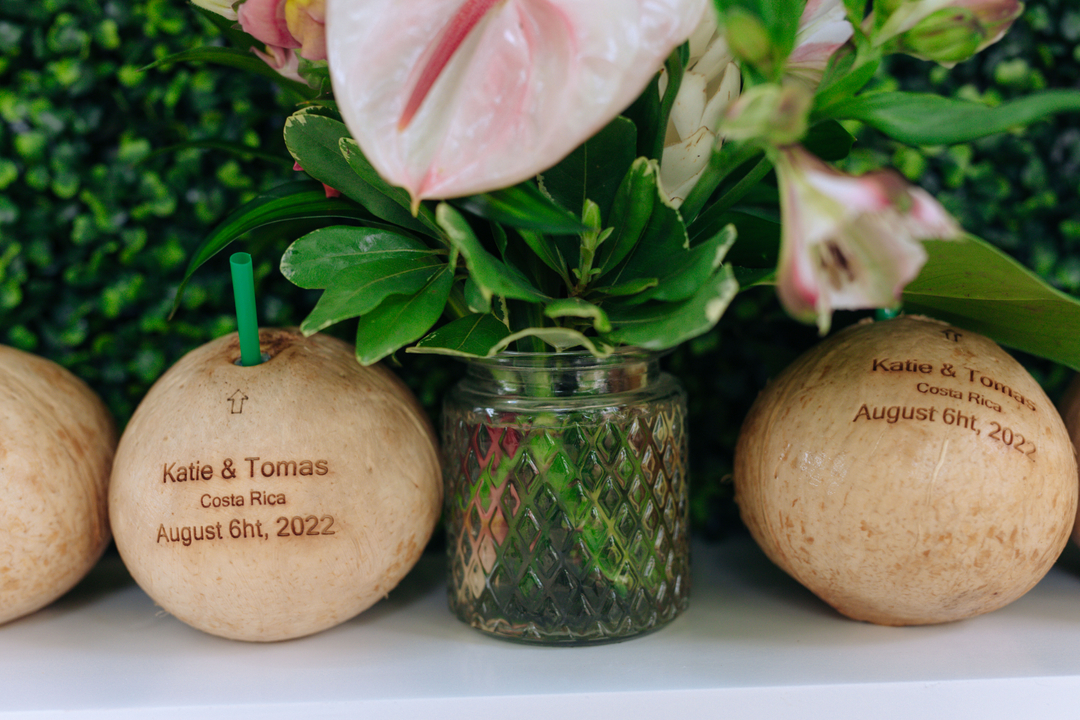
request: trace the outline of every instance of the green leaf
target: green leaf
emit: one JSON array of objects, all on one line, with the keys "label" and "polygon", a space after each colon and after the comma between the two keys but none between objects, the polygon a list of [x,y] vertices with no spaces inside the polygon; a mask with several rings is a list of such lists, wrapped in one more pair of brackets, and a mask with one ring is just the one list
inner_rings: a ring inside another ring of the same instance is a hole
[{"label": "green leaf", "polygon": [[501,340],[492,350],[492,354],[502,351],[513,343],[523,339],[531,337],[540,339],[560,352],[575,347],[584,347],[596,357],[605,357],[613,353],[614,347],[602,342],[596,342],[580,332],[570,329],[554,327],[532,327],[509,335]]},{"label": "green leaf", "polygon": [[839,103],[828,112],[833,117],[859,120],[901,142],[913,145],[936,145],[961,143],[1024,126],[1057,113],[1080,111],[1080,91],[1056,89],[1036,93],[992,107],[985,104],[928,94],[900,92],[883,93],[861,96]]},{"label": "green leaf", "polygon": [[[606,126],[559,163],[542,174],[540,180],[543,189],[553,200],[577,215],[581,213],[587,198],[599,205],[601,217],[606,225],[611,212],[617,189],[636,158],[637,132],[633,122],[623,117],[617,117]],[[547,230],[556,234],[575,234],[589,229],[579,222],[576,228],[565,230]]]},{"label": "green leaf", "polygon": [[673,347],[706,332],[715,326],[738,291],[738,284],[735,280],[731,266],[725,265],[705,283],[693,297],[677,303],[652,303],[626,308],[609,307],[608,313],[615,330],[606,337],[612,341],[654,350],[661,350]]},{"label": "green leaf", "polygon": [[187,283],[198,268],[237,239],[253,231],[271,224],[293,221],[299,219],[325,218],[370,220],[370,214],[353,203],[339,198],[326,198],[325,193],[321,188],[316,190],[308,180],[283,184],[261,195],[234,211],[203,240],[192,255],[174,300],[170,315],[175,314]]},{"label": "green leaf", "polygon": [[335,275],[313,310],[301,324],[300,329],[306,335],[310,335],[342,320],[363,315],[374,309],[390,295],[399,294],[414,294],[421,290],[444,265],[439,265],[434,259],[398,258],[388,258],[345,268]]},{"label": "green leaf", "polygon": [[[358,145],[351,137],[342,137],[339,148],[352,170],[365,182],[379,194],[383,203],[390,201],[412,218],[412,202],[407,190],[389,185],[378,173],[363,154]],[[417,214],[415,219],[424,225],[434,236],[438,237],[439,231],[430,205],[419,203],[416,209]],[[388,206],[387,212],[391,212]]]},{"label": "green leaf", "polygon": [[[601,277],[606,277],[609,284],[616,285],[640,278],[665,277],[673,273],[679,265],[679,259],[689,248],[689,239],[678,210],[671,206],[656,184],[657,172],[650,177],[643,179],[642,192],[646,192],[649,185],[653,187],[651,207],[643,197],[640,201],[642,206],[650,208],[648,221],[637,240],[626,254],[625,259],[611,270],[616,254],[609,258],[601,257]],[[601,247],[601,254],[615,236],[614,234]],[[628,212],[635,217],[639,209],[633,209]],[[649,160],[650,165],[656,164]]]},{"label": "green leaf", "polygon": [[516,267],[506,264],[484,249],[465,219],[446,202],[438,204],[436,211],[437,221],[453,246],[458,249],[465,260],[471,276],[488,299],[493,295],[541,303],[549,298],[537,290]]},{"label": "green leaf", "polygon": [[509,335],[509,329],[492,314],[471,314],[458,319],[430,333],[415,345],[406,349],[407,353],[437,354],[464,357],[487,357],[495,354],[497,345]]},{"label": "green leaf", "polygon": [[514,186],[482,194],[449,201],[454,205],[473,214],[510,227],[556,234],[575,234],[588,229],[575,215],[558,205],[540,191],[532,180]]},{"label": "green leaf", "polygon": [[856,137],[849,132],[838,122],[834,120],[825,120],[812,126],[802,141],[803,146],[812,153],[822,160],[829,162],[836,162],[849,156]]},{"label": "green leaf", "polygon": [[346,267],[388,258],[420,258],[431,257],[439,252],[431,249],[415,238],[382,228],[333,226],[317,230],[296,240],[283,254],[280,265],[282,274],[297,286],[309,289],[322,289],[328,287],[333,277]]},{"label": "green leaf", "polygon": [[144,70],[161,67],[181,62],[206,62],[235,68],[271,79],[277,84],[303,98],[310,99],[317,97],[318,90],[282,76],[263,61],[249,51],[237,48],[210,46],[203,46],[182,51],[156,61],[142,68]]},{"label": "green leaf", "polygon": [[659,283],[659,278],[641,278],[614,286],[602,286],[593,288],[592,291],[599,294],[610,297],[615,297],[635,295],[649,288],[654,287]]},{"label": "green leaf", "polygon": [[466,305],[471,312],[480,313],[490,313],[492,306],[490,297],[485,295],[475,281],[471,276],[465,280],[463,292]]},{"label": "green leaf", "polygon": [[359,318],[356,339],[356,356],[362,365],[370,365],[393,353],[402,347],[422,337],[439,319],[446,305],[453,282],[453,274],[448,266],[443,266],[415,296],[393,295],[386,298],[378,307]]},{"label": "green leaf", "polygon": [[157,156],[168,154],[174,154],[187,149],[206,150],[215,150],[246,158],[253,158],[279,165],[291,165],[284,154],[264,152],[238,142],[233,142],[209,140],[197,140],[174,144],[156,149],[142,159],[143,163]]},{"label": "green leaf", "polygon": [[[527,230],[518,230],[519,234],[528,246],[544,264],[556,272],[568,286],[572,284],[567,273],[567,267],[557,244],[545,235]],[[501,249],[505,258],[505,234],[504,236]]]},{"label": "green leaf", "polygon": [[338,190],[364,207],[375,217],[395,225],[424,234],[433,235],[432,229],[416,218],[405,208],[361,177],[354,171],[350,162],[342,152],[341,141],[350,137],[346,126],[340,121],[311,112],[300,111],[288,118],[285,125],[284,134],[286,145],[294,158],[310,176],[323,183]]},{"label": "green leaf", "polygon": [[874,77],[880,64],[880,59],[870,59],[864,60],[854,53],[846,50],[841,50],[832,57],[827,65],[822,82],[815,95],[813,112],[811,116],[813,122],[821,116],[830,114],[832,106],[853,96],[860,90]]},{"label": "green leaf", "polygon": [[905,288],[902,301],[905,312],[923,313],[988,336],[1001,344],[1066,365],[1080,371],[1080,301],[1055,289],[1015,260],[973,235],[961,241],[932,241],[923,243],[930,257],[918,277]]},{"label": "green leaf", "polygon": [[648,224],[655,205],[660,202],[658,185],[659,167],[658,162],[639,157],[624,176],[614,200],[610,226],[615,229],[600,247],[593,266],[601,270],[601,277],[619,264],[638,243]]},{"label": "green leaf", "polygon": [[627,304],[637,304],[650,300],[658,300],[670,302],[684,300],[694,295],[710,278],[721,264],[736,239],[736,231],[734,225],[727,225],[712,237],[700,244],[688,250],[673,254],[674,261],[668,274],[662,278],[657,286],[628,299]]},{"label": "green leaf", "polygon": [[611,331],[611,325],[605,313],[600,307],[579,298],[563,298],[548,303],[544,309],[544,314],[550,318],[576,317],[591,320],[594,328],[598,332],[603,333]]},{"label": "green leaf", "polygon": [[728,224],[735,224],[738,239],[725,259],[736,265],[758,268],[775,268],[779,257],[781,225],[778,217],[768,217],[763,214],[748,210],[732,210],[710,219],[709,223],[695,224],[691,238],[695,243],[699,236],[707,232],[717,232]]}]

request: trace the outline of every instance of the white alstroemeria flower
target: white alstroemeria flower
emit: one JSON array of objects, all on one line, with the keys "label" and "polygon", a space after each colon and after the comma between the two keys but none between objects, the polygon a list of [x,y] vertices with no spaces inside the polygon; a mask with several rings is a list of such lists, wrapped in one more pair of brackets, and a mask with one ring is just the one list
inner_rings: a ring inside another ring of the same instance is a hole
[{"label": "white alstroemeria flower", "polygon": [[[716,14],[708,11],[690,39],[690,58],[670,118],[661,165],[661,183],[670,201],[678,207],[693,188],[707,165],[712,152],[720,147],[721,139],[718,128],[725,115],[739,97],[741,86],[740,70],[728,45],[723,27],[718,28]],[[842,0],[808,0],[801,17],[795,47],[786,64],[786,75],[800,81],[812,91],[820,82],[829,59],[853,34]]]},{"label": "white alstroemeria flower", "polygon": [[367,158],[388,182],[407,189],[414,199],[455,197],[514,185],[557,163],[629,105],[653,77],[671,50],[688,37],[702,16],[708,0],[407,0],[327,0],[328,55],[335,95],[345,122]]},{"label": "white alstroemeria flower", "polygon": [[237,21],[237,13],[233,6],[236,4],[237,0],[189,0],[195,5],[199,7],[222,16],[233,21]]},{"label": "white alstroemeria flower", "polygon": [[[714,148],[719,148],[718,125],[731,103],[738,98],[741,85],[740,70],[717,23],[716,13],[709,9],[690,38],[690,57],[670,115],[661,162],[660,184],[673,206],[679,207],[704,171]],[[666,74],[661,77],[660,90],[662,95],[666,87]]]},{"label": "white alstroemeria flower", "polygon": [[963,232],[953,218],[925,191],[909,184],[892,170],[876,171],[857,177],[847,175],[823,163],[800,146],[794,145],[779,150],[773,158],[779,184],[782,221],[781,249],[777,277],[777,292],[782,304],[793,317],[808,322],[816,322],[822,335],[828,331],[833,309],[891,308],[899,302],[904,286],[917,276],[927,257],[920,240],[959,238]]}]

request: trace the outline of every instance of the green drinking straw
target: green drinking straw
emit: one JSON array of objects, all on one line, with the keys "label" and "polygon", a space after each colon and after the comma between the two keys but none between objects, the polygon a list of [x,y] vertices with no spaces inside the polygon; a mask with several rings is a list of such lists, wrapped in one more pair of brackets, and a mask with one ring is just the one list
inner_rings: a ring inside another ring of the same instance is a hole
[{"label": "green drinking straw", "polygon": [[260,347],[256,309],[251,256],[247,253],[237,252],[231,256],[230,261],[241,351],[241,365],[247,367],[260,364],[262,360]]}]

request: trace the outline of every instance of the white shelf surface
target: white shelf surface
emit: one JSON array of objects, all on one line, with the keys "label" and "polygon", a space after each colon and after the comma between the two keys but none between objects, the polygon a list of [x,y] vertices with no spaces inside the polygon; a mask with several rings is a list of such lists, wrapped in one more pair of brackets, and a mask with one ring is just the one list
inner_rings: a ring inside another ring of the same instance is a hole
[{"label": "white shelf surface", "polygon": [[690,609],[663,630],[618,644],[565,648],[524,646],[486,637],[457,621],[446,608],[443,556],[427,556],[389,597],[356,619],[315,636],[280,643],[252,644],[220,639],[193,629],[159,610],[132,580],[115,555],[106,557],[86,580],[53,606],[0,628],[0,718],[230,718],[489,718],[578,718],[801,718],[980,718],[1080,718],[1080,552],[1071,547],[1047,577],[1026,596],[998,612],[943,626],[888,628],[851,621],[841,617],[768,562],[748,538],[694,547],[694,580]]}]

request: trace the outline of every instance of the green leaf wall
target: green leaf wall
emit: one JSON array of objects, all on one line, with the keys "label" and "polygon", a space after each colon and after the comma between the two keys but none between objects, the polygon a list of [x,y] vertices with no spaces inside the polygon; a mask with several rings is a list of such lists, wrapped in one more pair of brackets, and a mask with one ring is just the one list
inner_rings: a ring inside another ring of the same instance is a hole
[{"label": "green leaf wall", "polygon": [[[172,321],[166,320],[187,262],[201,239],[235,207],[265,190],[298,177],[282,138],[283,123],[295,107],[268,81],[224,67],[183,64],[140,70],[156,60],[197,45],[223,44],[215,29],[182,0],[3,0],[0,4],[0,341],[54,359],[90,383],[104,398],[122,425],[155,378],[187,351],[234,328],[226,252],[196,272]],[[1026,131],[927,152],[888,142],[863,128],[847,166],[855,171],[889,163],[938,196],[970,231],[993,242],[1065,292],[1080,295],[1080,122],[1074,113],[1042,122]],[[767,286],[739,294],[716,330],[690,342],[666,360],[690,390],[694,514],[698,529],[713,535],[737,526],[726,478],[740,421],[763,382],[816,340],[816,332],[786,319]],[[1073,0],[1031,0],[1025,15],[1002,42],[949,72],[918,61],[894,60],[877,86],[1004,101],[1041,88],[1080,87],[1080,9]],[[284,227],[279,237],[237,245],[253,254],[263,325],[297,324],[313,308],[319,293],[296,288],[279,274],[276,264],[292,238]],[[399,372],[434,415],[443,389],[455,378],[456,366],[437,357],[399,353]],[[1060,367],[1023,357],[1054,397],[1068,375]],[[858,316],[840,313],[837,327]],[[339,330],[351,342],[352,326]]]}]

